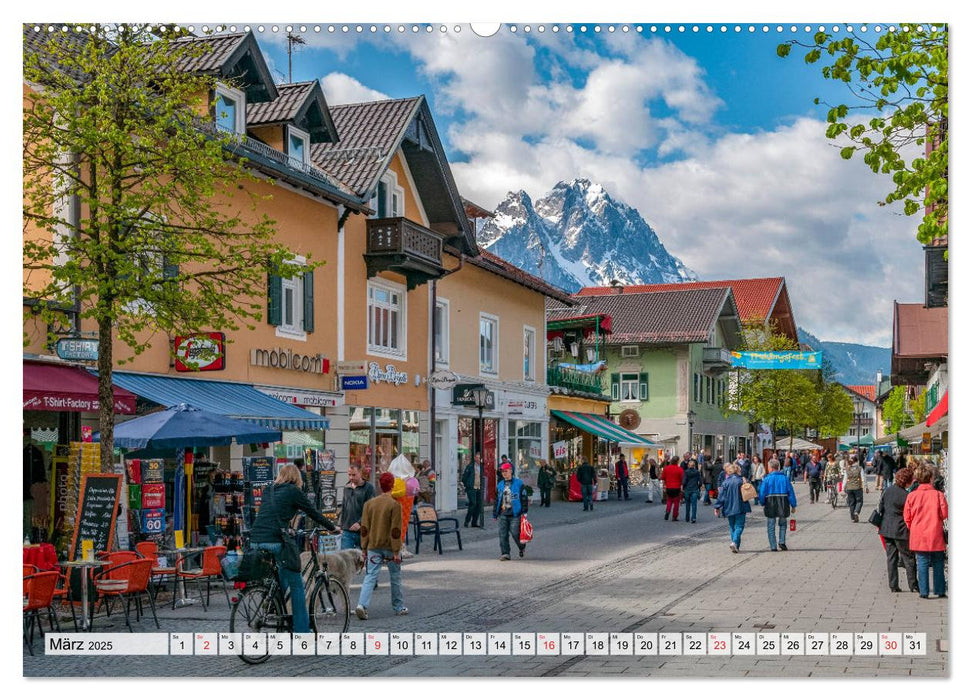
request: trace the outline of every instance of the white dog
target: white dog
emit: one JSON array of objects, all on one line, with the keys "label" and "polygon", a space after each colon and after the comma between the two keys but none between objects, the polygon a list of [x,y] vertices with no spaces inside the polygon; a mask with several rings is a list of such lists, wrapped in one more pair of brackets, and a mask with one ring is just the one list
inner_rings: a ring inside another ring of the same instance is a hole
[{"label": "white dog", "polygon": [[[331,577],[341,581],[346,591],[349,591],[352,575],[363,571],[365,564],[365,559],[362,549],[348,549],[329,554],[318,554],[318,562],[322,568],[325,564]],[[311,551],[304,551],[301,555],[301,571],[306,566],[311,555]],[[305,581],[305,585],[309,582]]]}]

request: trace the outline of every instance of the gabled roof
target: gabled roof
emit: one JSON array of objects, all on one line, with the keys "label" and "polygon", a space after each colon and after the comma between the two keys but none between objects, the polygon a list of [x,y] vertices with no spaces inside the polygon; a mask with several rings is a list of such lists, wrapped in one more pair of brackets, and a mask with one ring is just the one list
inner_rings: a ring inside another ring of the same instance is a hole
[{"label": "gabled roof", "polygon": [[876,401],[876,385],[843,385],[846,389],[872,402]]},{"label": "gabled roof", "polygon": [[477,254],[478,248],[426,100],[423,96],[332,106],[331,113],[340,136],[339,143],[314,145],[310,152],[314,163],[348,185],[365,200],[370,199],[399,148],[403,152],[432,230],[444,234],[448,243],[471,255]]},{"label": "gabled roof", "polygon": [[245,90],[247,103],[252,104],[275,100],[279,95],[255,36],[250,32],[231,34],[217,34],[205,36],[180,38],[172,43],[176,46],[189,43],[205,47],[198,55],[186,56],[178,62],[178,67],[187,72],[212,74],[224,79],[237,81]]},{"label": "gabled roof", "polygon": [[280,124],[290,124],[308,132],[311,138],[311,143],[332,143],[338,141],[338,133],[319,82],[315,80],[298,83],[277,85],[278,97],[273,101],[254,104],[247,109],[246,120],[248,127],[265,126]]},{"label": "gabled roof", "polygon": [[622,294],[612,289],[610,294],[575,294],[576,309],[548,310],[547,319],[552,321],[590,314],[604,314],[612,317],[612,333],[606,341],[610,344],[641,343],[646,344],[695,343],[707,342],[716,324],[721,320],[727,324],[726,329],[731,345],[740,333],[740,324],[731,289],[727,287],[715,288],[706,287],[648,292],[629,293],[626,289]]},{"label": "gabled roof", "polygon": [[503,277],[542,294],[546,297],[571,305],[576,304],[569,292],[554,286],[543,280],[526,272],[512,264],[485,250],[480,250],[478,256],[467,257],[466,262]]}]

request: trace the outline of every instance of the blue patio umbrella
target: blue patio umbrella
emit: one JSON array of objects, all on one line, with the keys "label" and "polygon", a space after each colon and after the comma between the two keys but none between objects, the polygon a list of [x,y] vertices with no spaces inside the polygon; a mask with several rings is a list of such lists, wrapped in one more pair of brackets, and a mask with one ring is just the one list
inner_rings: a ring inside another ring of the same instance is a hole
[{"label": "blue patio umbrella", "polygon": [[239,444],[273,442],[282,440],[282,433],[249,421],[240,420],[195,408],[186,404],[180,404],[161,411],[120,423],[114,428],[114,446],[129,449],[156,448],[190,448],[229,445],[235,440]]}]

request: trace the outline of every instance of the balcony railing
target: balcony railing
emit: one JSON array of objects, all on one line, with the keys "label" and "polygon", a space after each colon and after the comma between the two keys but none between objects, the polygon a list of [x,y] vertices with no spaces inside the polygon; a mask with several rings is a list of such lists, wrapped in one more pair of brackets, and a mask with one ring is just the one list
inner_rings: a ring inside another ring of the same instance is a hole
[{"label": "balcony railing", "polygon": [[384,270],[390,270],[404,275],[408,280],[409,289],[442,276],[445,270],[442,264],[443,241],[442,236],[404,217],[372,219],[367,221],[367,245],[365,257],[369,278]]},{"label": "balcony railing", "polygon": [[579,371],[554,365],[547,368],[547,382],[549,386],[559,387],[586,393],[603,395],[602,375]]},{"label": "balcony railing", "polygon": [[732,358],[731,353],[728,349],[720,347],[705,347],[703,350],[703,366],[706,371],[712,371],[719,372],[726,371],[732,367]]}]

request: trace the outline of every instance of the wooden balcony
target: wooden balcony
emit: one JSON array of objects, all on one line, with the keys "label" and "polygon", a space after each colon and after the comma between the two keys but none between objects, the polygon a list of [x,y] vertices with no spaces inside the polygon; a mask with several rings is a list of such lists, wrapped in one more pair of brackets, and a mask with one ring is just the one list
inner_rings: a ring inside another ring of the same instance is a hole
[{"label": "wooden balcony", "polygon": [[442,264],[443,238],[437,233],[403,217],[372,219],[367,221],[367,248],[364,256],[369,279],[386,270],[398,273],[406,277],[409,290],[434,279],[440,278],[446,271]]}]

